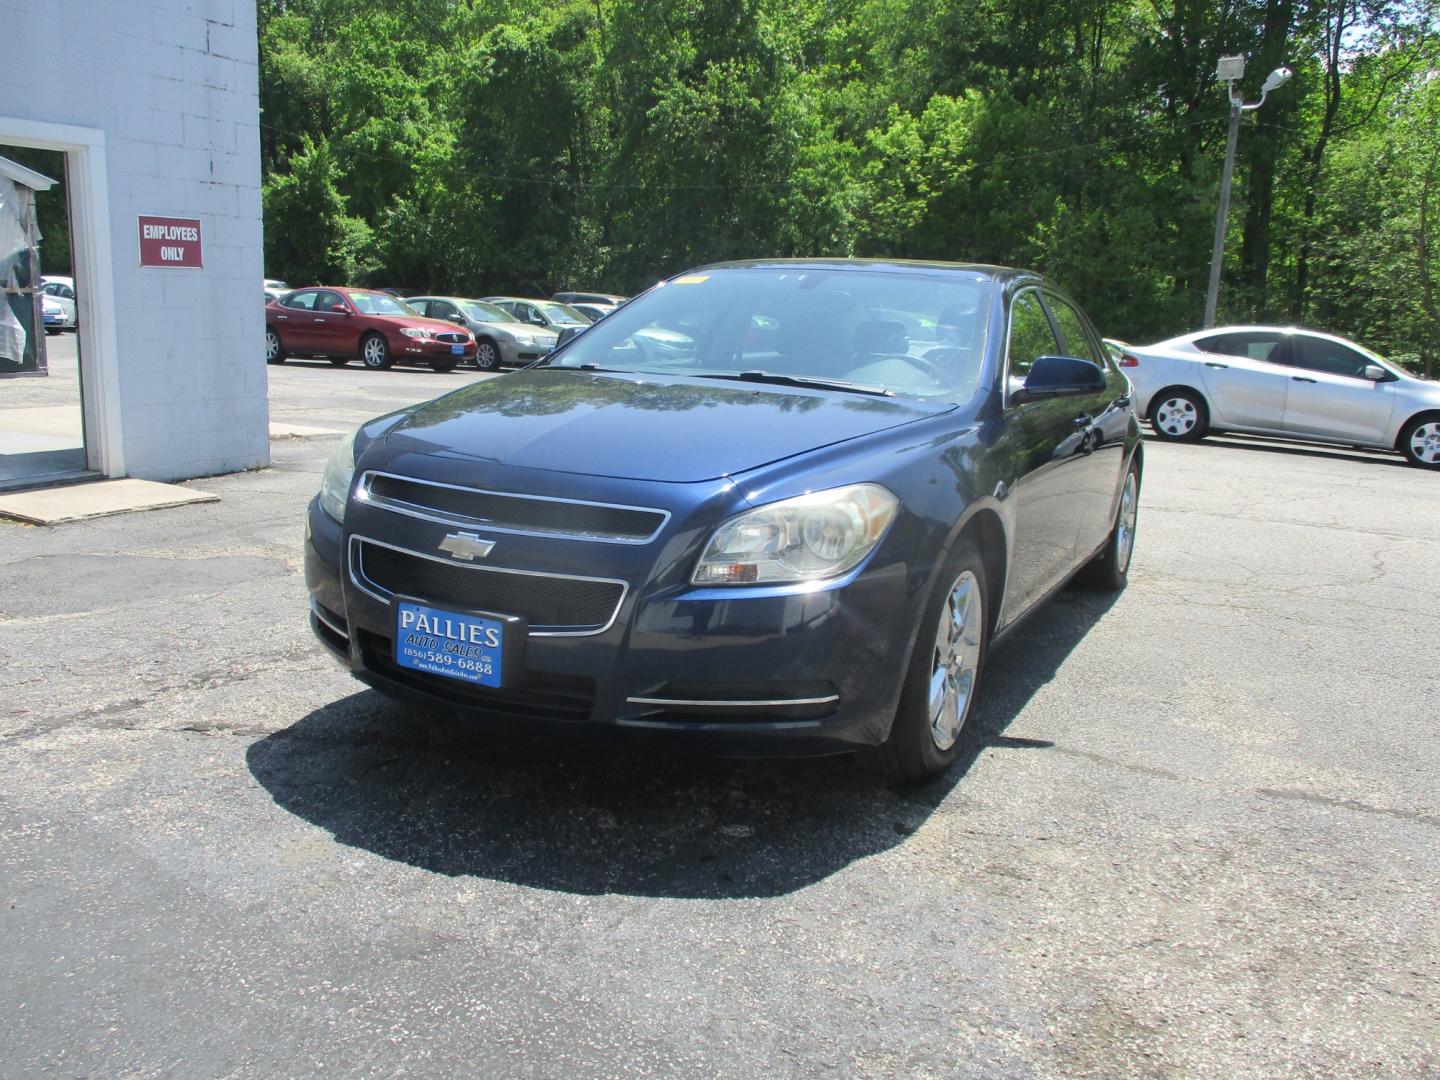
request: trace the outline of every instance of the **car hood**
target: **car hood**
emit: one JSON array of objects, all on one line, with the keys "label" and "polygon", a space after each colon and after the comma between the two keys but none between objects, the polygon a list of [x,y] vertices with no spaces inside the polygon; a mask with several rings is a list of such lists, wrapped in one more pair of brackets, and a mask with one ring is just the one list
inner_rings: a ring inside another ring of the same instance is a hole
[{"label": "car hood", "polygon": [[392,451],[473,458],[516,467],[663,482],[697,482],[732,475],[805,452],[954,410],[953,403],[862,396],[844,393],[631,374],[617,375],[540,367],[477,383],[418,407],[385,437]]}]

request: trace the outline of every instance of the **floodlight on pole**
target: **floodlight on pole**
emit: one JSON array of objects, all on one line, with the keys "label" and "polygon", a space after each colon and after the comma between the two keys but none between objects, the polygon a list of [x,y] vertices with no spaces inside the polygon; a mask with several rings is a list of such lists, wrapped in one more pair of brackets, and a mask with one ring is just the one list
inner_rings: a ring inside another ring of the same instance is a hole
[{"label": "floodlight on pole", "polygon": [[1284,65],[1272,71],[1262,84],[1259,102],[1245,103],[1235,83],[1244,76],[1245,57],[1240,55],[1221,57],[1217,63],[1216,80],[1227,83],[1231,110],[1212,256],[1203,327],[1207,329],[1213,327],[1215,323],[1235,155],[1241,114],[1260,108],[1270,93],[1286,83],[1293,77],[1293,71]]}]

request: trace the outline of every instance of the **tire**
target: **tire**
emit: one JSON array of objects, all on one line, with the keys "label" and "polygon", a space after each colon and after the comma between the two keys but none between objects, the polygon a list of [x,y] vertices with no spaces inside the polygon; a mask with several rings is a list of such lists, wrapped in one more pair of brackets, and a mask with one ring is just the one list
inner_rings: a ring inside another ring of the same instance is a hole
[{"label": "tire", "polygon": [[942,574],[941,583],[926,606],[889,738],[866,753],[869,763],[889,779],[913,784],[939,776],[955,762],[965,743],[965,728],[980,680],[990,632],[989,597],[983,561],[974,545],[964,540],[951,555]]},{"label": "tire", "polygon": [[1406,424],[1398,440],[1397,447],[1411,465],[1428,469],[1440,469],[1440,413],[1429,413],[1415,417]]},{"label": "tire", "polygon": [[365,367],[374,370],[388,370],[393,363],[388,343],[382,334],[372,332],[364,336],[360,343],[360,357]]},{"label": "tire", "polygon": [[266,348],[266,363],[271,364],[283,364],[287,360],[287,355],[277,331],[272,327],[267,326],[265,334]]},{"label": "tire", "polygon": [[1128,571],[1131,565],[1138,513],[1138,502],[1140,487],[1140,474],[1136,462],[1132,459],[1126,472],[1120,500],[1105,548],[1089,562],[1080,575],[1080,580],[1085,584],[1102,591],[1121,592],[1128,584]]},{"label": "tire", "polygon": [[474,362],[479,371],[494,371],[500,369],[501,355],[498,345],[491,339],[482,337],[477,340],[476,352]]},{"label": "tire", "polygon": [[439,374],[449,373],[455,369],[458,363],[458,359],[448,359],[438,358],[429,361],[429,365],[433,371]]},{"label": "tire", "polygon": [[1203,398],[1198,392],[1182,387],[1174,387],[1161,392],[1155,396],[1150,412],[1150,422],[1155,435],[1162,440],[1176,442],[1191,442],[1201,440],[1209,430],[1208,409]]},{"label": "tire", "polygon": [[62,332],[60,328],[54,328],[46,327],[45,330],[47,336],[58,336]]},{"label": "tire", "polygon": [[327,358],[330,364],[337,367],[344,367],[348,365],[350,357],[340,356],[332,356]]}]

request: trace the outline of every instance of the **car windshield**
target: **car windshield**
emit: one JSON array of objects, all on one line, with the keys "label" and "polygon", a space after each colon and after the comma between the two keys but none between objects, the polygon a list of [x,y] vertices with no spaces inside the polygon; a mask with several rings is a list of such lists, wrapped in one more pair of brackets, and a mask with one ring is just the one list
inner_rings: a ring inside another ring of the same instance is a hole
[{"label": "car windshield", "polygon": [[569,306],[551,301],[531,301],[547,318],[552,323],[563,326],[589,326],[589,321],[577,311]]},{"label": "car windshield", "polygon": [[520,322],[513,315],[491,304],[479,301],[462,301],[460,305],[466,316],[473,321],[492,323]]},{"label": "car windshield", "polygon": [[350,291],[348,295],[356,310],[363,314],[389,316],[417,316],[418,312],[407,304],[385,293]]},{"label": "car windshield", "polygon": [[679,277],[624,306],[577,337],[544,366],[638,371],[717,378],[746,378],[868,388],[889,393],[967,400],[977,387],[985,348],[992,280],[967,270],[941,274],[798,267],[721,269]]}]

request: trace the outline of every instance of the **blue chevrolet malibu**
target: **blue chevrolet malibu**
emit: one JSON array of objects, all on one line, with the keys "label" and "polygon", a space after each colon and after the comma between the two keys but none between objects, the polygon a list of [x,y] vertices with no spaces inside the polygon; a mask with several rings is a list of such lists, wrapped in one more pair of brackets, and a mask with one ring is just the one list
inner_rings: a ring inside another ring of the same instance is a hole
[{"label": "blue chevrolet malibu", "polygon": [[851,260],[771,260],[708,266],[665,281],[528,368],[365,423],[338,446],[307,516],[306,571],[314,633],[357,677],[386,694],[529,730],[582,734],[631,728],[724,753],[865,751],[889,775],[914,781],[943,772],[956,757],[989,646],[1079,571],[1104,588],[1124,587],[1134,541],[1143,452],[1128,386],[1077,304],[1038,274],[983,265]]}]

